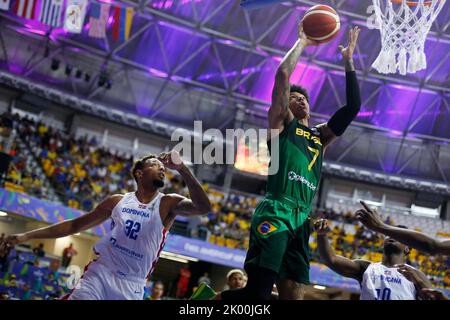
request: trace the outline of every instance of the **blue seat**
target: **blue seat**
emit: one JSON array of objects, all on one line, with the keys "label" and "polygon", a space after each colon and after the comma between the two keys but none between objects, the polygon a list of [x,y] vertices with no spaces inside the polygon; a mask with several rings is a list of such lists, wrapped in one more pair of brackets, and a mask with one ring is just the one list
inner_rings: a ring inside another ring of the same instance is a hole
[{"label": "blue seat", "polygon": [[17,275],[15,276],[19,276],[22,269],[23,267],[25,265],[19,262],[15,262],[15,264],[14,262],[11,270],[11,273]]}]

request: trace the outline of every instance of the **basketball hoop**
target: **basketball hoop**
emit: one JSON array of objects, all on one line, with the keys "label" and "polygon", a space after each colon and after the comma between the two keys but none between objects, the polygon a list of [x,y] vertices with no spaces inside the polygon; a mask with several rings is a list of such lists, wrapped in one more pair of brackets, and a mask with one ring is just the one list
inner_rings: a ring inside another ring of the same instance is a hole
[{"label": "basketball hoop", "polygon": [[382,50],[372,66],[379,72],[384,74],[400,72],[403,76],[407,73],[414,73],[427,67],[426,56],[424,49],[426,38],[434,21],[444,6],[446,0],[419,0],[415,1],[397,0],[372,0],[375,10],[375,14],[381,35]]}]

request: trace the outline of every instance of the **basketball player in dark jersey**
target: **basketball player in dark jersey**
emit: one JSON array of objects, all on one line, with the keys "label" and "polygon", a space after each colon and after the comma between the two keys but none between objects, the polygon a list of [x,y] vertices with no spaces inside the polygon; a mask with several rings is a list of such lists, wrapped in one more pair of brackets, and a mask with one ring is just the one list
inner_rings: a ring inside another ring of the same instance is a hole
[{"label": "basketball player in dark jersey", "polygon": [[[342,134],[359,112],[361,102],[353,59],[353,55],[360,30],[356,27],[349,32],[349,43],[346,48],[340,47],[346,70],[346,92],[347,104],[336,112],[328,122],[311,128],[309,126],[310,110],[308,92],[302,87],[290,85],[289,80],[304,48],[317,43],[307,38],[300,23],[299,30],[299,38],[283,59],[277,70],[272,95],[272,104],[268,114],[269,129],[274,129],[279,133],[268,139],[278,139],[279,150],[270,150],[271,142],[268,142],[270,153],[279,153],[279,168],[276,173],[268,176],[266,197],[258,205],[253,214],[250,235],[250,244],[245,263],[245,269],[248,274],[248,282],[245,288],[221,292],[215,299],[231,300],[258,299],[266,300],[270,298],[273,284],[277,284],[280,299],[303,299],[305,285],[309,284],[309,251],[308,242],[311,228],[309,217],[310,207],[318,187],[321,171],[324,149]],[[202,294],[202,290],[214,293],[209,287],[200,285],[193,297],[207,298],[208,294]]]}]

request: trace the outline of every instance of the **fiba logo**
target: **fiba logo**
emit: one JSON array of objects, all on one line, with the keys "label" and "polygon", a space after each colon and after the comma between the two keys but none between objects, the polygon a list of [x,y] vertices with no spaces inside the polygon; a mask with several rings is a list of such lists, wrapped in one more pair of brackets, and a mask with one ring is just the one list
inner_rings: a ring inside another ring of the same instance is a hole
[{"label": "fiba logo", "polygon": [[78,284],[81,277],[81,270],[79,266],[75,265],[71,265],[66,269],[66,273],[70,274],[70,275],[66,281],[66,284],[67,288],[71,290],[76,288]]}]

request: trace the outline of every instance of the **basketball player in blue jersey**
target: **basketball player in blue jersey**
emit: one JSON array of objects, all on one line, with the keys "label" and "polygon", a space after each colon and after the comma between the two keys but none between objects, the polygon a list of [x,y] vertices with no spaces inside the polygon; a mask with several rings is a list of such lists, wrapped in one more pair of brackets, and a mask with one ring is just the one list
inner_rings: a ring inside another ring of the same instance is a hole
[{"label": "basketball player in blue jersey", "polygon": [[[357,280],[361,286],[361,300],[416,300],[421,290],[431,288],[431,283],[421,271],[405,265],[405,257],[409,252],[409,248],[389,237],[385,237],[383,245],[383,255],[382,262],[376,263],[360,259],[354,260],[335,254],[328,241],[327,234],[330,230],[326,219],[319,219],[314,223],[314,227],[317,232],[317,238],[320,255],[325,265],[337,273],[345,277],[349,277]],[[408,271],[407,277],[403,274]],[[407,228],[402,226],[397,226],[401,228]],[[408,280],[409,277],[413,281]]]},{"label": "basketball player in blue jersey", "polygon": [[[359,201],[364,208],[356,211],[356,216],[360,222],[373,231],[378,232],[393,238],[402,243],[410,247],[432,255],[450,255],[450,240],[438,240],[417,231],[397,227],[389,225],[383,222],[376,209],[371,208],[363,201]],[[421,298],[429,300],[450,300],[443,292],[435,289],[423,289],[420,293]],[[411,268],[405,265],[403,275],[412,277],[417,273]]]},{"label": "basketball player in blue jersey", "polygon": [[[124,194],[111,195],[102,202],[92,211],[75,219],[69,220],[25,233],[12,235],[1,241],[0,246],[0,256],[5,255],[14,245],[35,239],[50,239],[68,236],[91,228],[102,223],[107,219],[111,219],[111,228],[107,235],[98,241],[93,248],[97,258],[86,267],[83,275],[76,287],[69,295],[63,298],[78,300],[142,300],[147,277],[151,274],[163,248],[167,234],[177,215],[200,215],[208,213],[211,207],[207,194],[188,168],[183,163],[180,156],[175,150],[169,153],[163,153],[158,156],[150,155],[135,161],[131,172],[137,184],[137,191]],[[177,170],[184,180],[189,190],[191,200],[177,194],[163,194],[159,191],[164,185],[165,174],[166,168]]]}]

